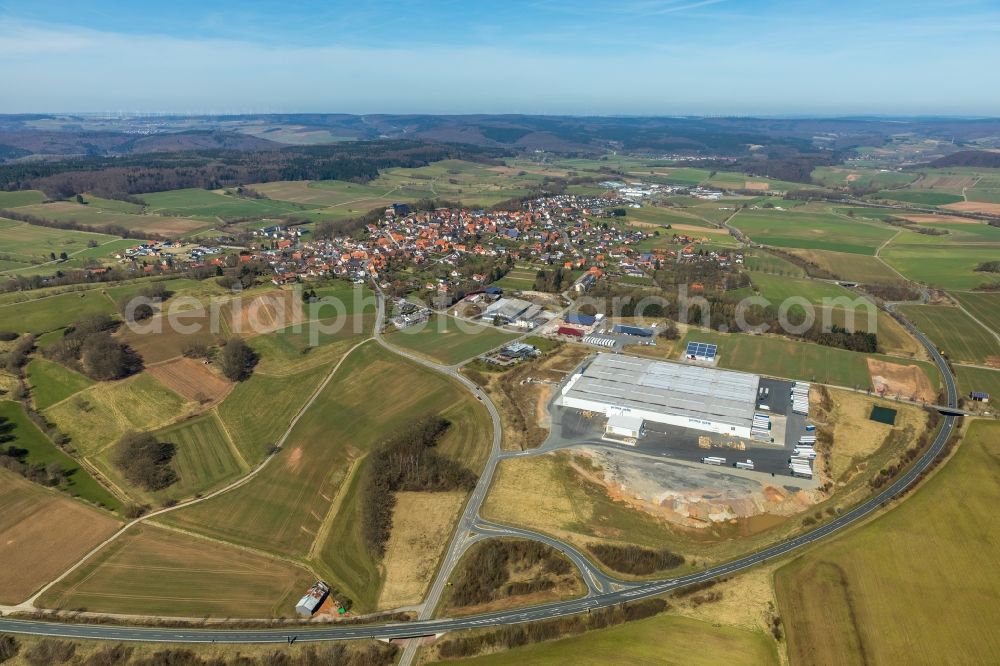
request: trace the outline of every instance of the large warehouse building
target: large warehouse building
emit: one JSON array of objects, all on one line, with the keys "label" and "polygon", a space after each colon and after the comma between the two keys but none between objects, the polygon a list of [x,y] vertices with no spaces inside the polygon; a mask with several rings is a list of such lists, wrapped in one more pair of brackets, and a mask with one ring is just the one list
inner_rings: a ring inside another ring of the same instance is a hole
[{"label": "large warehouse building", "polygon": [[753,420],[760,377],[753,374],[637,358],[613,354],[599,354],[564,386],[558,404],[567,407],[601,413],[609,417],[627,416],[640,425],[635,431],[638,436],[642,420],[749,438]]}]

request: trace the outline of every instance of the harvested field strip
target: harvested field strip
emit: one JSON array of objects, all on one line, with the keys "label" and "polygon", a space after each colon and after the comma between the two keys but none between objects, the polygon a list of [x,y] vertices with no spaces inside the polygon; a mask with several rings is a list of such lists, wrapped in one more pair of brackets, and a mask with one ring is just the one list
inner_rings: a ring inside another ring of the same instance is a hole
[{"label": "harvested field strip", "polygon": [[60,574],[78,559],[118,528],[120,523],[107,513],[59,495],[54,491],[45,489],[0,468],[0,506],[4,507],[0,515],[0,560],[4,565],[0,570],[0,603],[13,604],[22,602],[43,585]]},{"label": "harvested field strip", "polygon": [[190,358],[184,357],[149,367],[147,371],[165,386],[187,400],[201,404],[215,404],[227,395],[234,385],[219,374],[212,371],[201,361]]}]

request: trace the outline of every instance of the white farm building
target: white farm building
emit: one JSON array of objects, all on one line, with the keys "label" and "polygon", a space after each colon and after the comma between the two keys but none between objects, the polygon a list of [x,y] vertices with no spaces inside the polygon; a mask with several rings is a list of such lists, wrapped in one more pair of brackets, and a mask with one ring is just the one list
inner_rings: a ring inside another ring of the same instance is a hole
[{"label": "white farm building", "polygon": [[575,374],[563,388],[558,403],[563,406],[603,414],[613,421],[617,430],[625,425],[618,417],[627,416],[632,430],[638,435],[642,421],[661,423],[746,438],[750,438],[760,377],[756,375],[713,368],[650,360],[614,354],[601,353]]}]

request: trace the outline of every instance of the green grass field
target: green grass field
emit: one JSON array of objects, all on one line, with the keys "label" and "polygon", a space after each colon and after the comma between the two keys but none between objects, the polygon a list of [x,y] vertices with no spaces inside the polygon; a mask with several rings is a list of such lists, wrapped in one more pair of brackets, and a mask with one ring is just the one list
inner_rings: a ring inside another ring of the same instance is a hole
[{"label": "green grass field", "polygon": [[[477,427],[462,427],[460,437],[471,437],[474,443],[441,443],[442,451],[463,451],[456,458],[467,464],[487,447],[489,432],[485,410],[454,382],[369,342],[348,356],[334,377],[294,428],[280,453],[250,482],[233,491],[193,507],[169,514],[169,523],[238,543],[293,557],[304,557],[312,548],[333,498],[337,495],[354,461],[367,453],[376,442],[412,419],[429,414],[456,414],[455,409],[475,414]],[[336,556],[337,549],[359,548],[357,544],[323,545],[323,567],[331,571],[360,606],[370,608],[376,601],[371,594],[377,586],[351,579],[350,573],[342,570]],[[349,505],[344,504],[344,516],[353,513]]]},{"label": "green grass field", "polygon": [[1000,571],[983,559],[995,548],[991,526],[996,524],[995,509],[1000,499],[1000,486],[995,482],[1000,458],[1000,422],[973,422],[955,457],[921,488],[879,518],[808,551],[777,571],[775,581],[778,604],[788,635],[790,663],[854,664],[947,663],[991,663],[1000,651],[1000,638],[983,628],[1000,624],[997,592],[1000,588]]},{"label": "green grass field", "polygon": [[115,210],[105,210],[74,202],[64,201],[46,203],[20,207],[17,212],[33,215],[43,219],[61,222],[75,222],[81,225],[98,228],[107,225],[118,225],[135,232],[177,236],[212,226],[212,221],[164,215],[126,213]]},{"label": "green grass field", "polygon": [[534,267],[523,265],[517,265],[500,279],[492,284],[506,290],[534,290],[535,280],[538,269]]},{"label": "green grass field", "polygon": [[383,575],[378,562],[373,558],[365,540],[362,530],[363,512],[360,503],[360,494],[366,468],[367,458],[361,460],[351,478],[345,481],[349,484],[342,489],[343,496],[342,507],[331,526],[325,542],[319,545],[318,558],[314,563],[334,585],[363,607],[374,608],[378,601],[383,580]]},{"label": "green grass field", "polygon": [[813,182],[826,187],[837,188],[852,186],[868,189],[875,187],[881,188],[902,186],[913,182],[918,178],[918,174],[907,172],[886,171],[879,169],[836,167],[817,167],[811,174]]},{"label": "green grass field", "polygon": [[[68,230],[37,226],[11,220],[0,219],[0,255],[8,257],[12,260],[30,264],[50,261],[52,253],[58,257],[62,252],[73,255],[85,256],[84,250],[94,251],[99,248],[88,248],[89,243],[100,245],[116,240],[116,237],[97,233]],[[65,264],[54,264],[46,268],[50,271]]]},{"label": "green grass field", "polygon": [[22,206],[38,204],[43,202],[47,198],[43,192],[36,190],[25,190],[21,191],[4,191],[0,192],[0,208],[5,209],[10,209]]},{"label": "green grass field", "polygon": [[98,383],[78,393],[70,399],[48,408],[44,413],[61,431],[70,436],[72,446],[85,455],[92,455],[113,444],[128,430],[143,431],[162,427],[183,416],[189,405],[178,395],[146,372],[120,381]]},{"label": "green grass field", "polygon": [[569,663],[581,666],[635,665],[688,666],[715,666],[720,664],[754,666],[780,663],[773,641],[765,633],[710,623],[689,618],[664,614],[559,640],[540,643],[475,658],[437,662],[462,666],[555,666]]},{"label": "green grass field", "polygon": [[28,363],[26,370],[34,404],[36,410],[43,410],[63,400],[92,385],[94,382],[85,376],[62,365],[37,356]]},{"label": "green grass field", "polygon": [[956,307],[927,305],[907,305],[899,307],[900,312],[912,322],[953,361],[983,364],[989,356],[1000,357],[1000,342],[993,334]]},{"label": "green grass field", "polygon": [[910,279],[932,286],[950,289],[972,289],[981,285],[1000,282],[1000,276],[990,273],[976,272],[975,268],[981,263],[996,260],[998,248],[967,246],[935,246],[892,243],[881,252],[880,256],[891,266]]},{"label": "green grass field", "polygon": [[[864,388],[872,385],[866,361],[868,355],[815,344],[759,335],[725,334],[691,329],[677,348],[684,349],[689,341],[700,341],[719,345],[719,367],[791,379],[820,382],[853,388],[857,386]],[[917,364],[928,376],[932,386],[938,386],[940,380],[937,369],[928,362],[878,355],[872,356],[891,362],[905,364]]]},{"label": "green grass field", "polygon": [[234,480],[248,470],[248,465],[239,457],[216,414],[212,411],[203,415],[166,428],[156,432],[157,440],[174,444],[176,448],[172,464],[179,478],[177,483],[153,495],[159,500],[189,497]]},{"label": "green grass field", "polygon": [[101,198],[90,194],[86,194],[81,196],[87,205],[93,208],[109,211],[136,214],[141,214],[144,210],[143,205],[120,200]]},{"label": "green grass field", "polygon": [[858,309],[863,305],[870,302],[851,291],[836,284],[807,279],[756,272],[749,272],[752,283],[760,295],[769,300],[777,307],[788,298],[802,299],[813,304],[829,304],[845,308],[849,304]]},{"label": "green grass field", "polygon": [[192,188],[143,194],[141,198],[148,204],[148,212],[164,215],[190,216],[205,218],[220,217],[224,219],[274,217],[291,214],[316,207],[314,205],[266,199],[246,199],[197,188]]},{"label": "green grass field", "polygon": [[1000,369],[977,368],[961,365],[955,365],[956,373],[960,395],[967,397],[971,391],[985,392],[990,395],[991,405],[995,405],[1000,399]]},{"label": "green grass field", "polygon": [[268,618],[277,617],[295,617],[294,604],[315,578],[303,568],[284,561],[146,524],[135,528],[102,550],[81,567],[42,596],[39,603],[44,607],[115,613],[137,613],[168,616],[225,618],[230,617]]},{"label": "green grass field", "polygon": [[956,299],[971,315],[988,326],[995,332],[1000,333],[1000,293],[994,292],[951,292],[950,295]]},{"label": "green grass field", "polygon": [[922,206],[938,206],[963,201],[963,197],[958,194],[912,189],[904,189],[900,190],[888,190],[880,191],[871,196],[876,199],[886,199],[890,200],[916,204]]},{"label": "green grass field", "polygon": [[0,417],[8,418],[7,425],[11,427],[10,434],[14,438],[5,444],[29,451],[23,461],[28,465],[38,464],[45,466],[56,462],[66,473],[66,478],[60,485],[61,489],[84,500],[115,510],[121,506],[120,501],[94,479],[86,469],[81,467],[74,459],[54,445],[27,417],[19,404],[11,401],[0,401]]},{"label": "green grass field", "polygon": [[1000,203],[1000,188],[982,188],[977,185],[975,188],[967,191],[968,200],[977,202],[996,203]]},{"label": "green grass field", "polygon": [[744,253],[745,261],[744,266],[746,270],[794,277],[805,277],[806,273],[802,268],[782,258],[759,249],[747,249]]},{"label": "green grass field", "polygon": [[627,209],[627,214],[625,221],[629,223],[636,222],[665,226],[679,224],[701,227],[708,229],[717,229],[710,225],[702,217],[695,217],[696,213],[664,207],[648,206],[637,209]]},{"label": "green grass field", "polygon": [[0,305],[0,320],[7,322],[4,326],[14,326],[18,332],[29,332],[38,334],[62,328],[84,317],[96,314],[112,314],[115,310],[115,304],[97,288],[85,291],[71,292],[19,303]]},{"label": "green grass field", "polygon": [[824,250],[802,249],[791,249],[792,253],[814,264],[845,281],[855,281],[862,284],[891,284],[903,282],[903,278],[878,258],[864,255]]},{"label": "green grass field", "polygon": [[514,197],[523,196],[540,184],[544,176],[523,169],[454,160],[446,160],[415,168],[391,168],[383,170],[377,178],[365,184],[358,184],[341,181],[292,181],[256,184],[251,186],[273,199],[324,207],[302,216],[314,220],[347,218],[396,202],[412,202],[420,199],[439,198],[460,202],[469,207],[489,206]]},{"label": "green grass field", "polygon": [[463,320],[459,321],[450,317],[434,315],[426,323],[391,332],[386,337],[387,341],[402,348],[431,358],[445,365],[451,365],[476,356],[502,345],[518,336],[495,327],[474,324]]},{"label": "green grass field", "polygon": [[780,247],[827,250],[864,255],[874,255],[876,247],[897,233],[893,229],[885,225],[849,219],[828,213],[799,211],[779,211],[767,209],[741,211],[731,220],[731,224],[750,236],[754,241]]},{"label": "green grass field", "polygon": [[243,457],[252,464],[261,460],[269,447],[276,442],[327,372],[326,368],[316,367],[303,373],[272,376],[259,371],[254,373],[249,380],[238,383],[218,407],[218,414]]},{"label": "green grass field", "polygon": [[[977,245],[988,246],[1000,252],[1000,228],[979,222],[970,222],[966,219],[954,218],[953,221],[918,222],[918,228],[933,229],[944,233],[936,235],[916,233],[908,233],[901,235],[897,242],[899,244],[937,246],[944,244],[953,245]],[[913,216],[919,221],[919,216]]]}]

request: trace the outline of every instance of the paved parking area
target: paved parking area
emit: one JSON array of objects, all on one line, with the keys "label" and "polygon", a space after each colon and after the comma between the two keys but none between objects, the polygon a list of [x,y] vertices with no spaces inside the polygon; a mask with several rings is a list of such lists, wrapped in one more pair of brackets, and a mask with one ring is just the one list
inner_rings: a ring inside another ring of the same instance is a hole
[{"label": "paved parking area", "polygon": [[[645,426],[646,435],[633,446],[603,440],[606,418],[603,414],[586,415],[578,410],[554,405],[555,397],[549,407],[552,429],[542,448],[549,449],[588,444],[608,446],[674,460],[700,464],[703,457],[714,456],[727,458],[726,470],[743,475],[744,471],[731,468],[733,463],[749,459],[754,462],[755,471],[746,473],[782,477],[782,483],[799,487],[814,487],[814,481],[791,477],[788,470],[788,460],[800,436],[805,433],[806,417],[792,412],[790,393],[795,382],[761,377],[757,406],[760,412],[771,414],[773,442],[764,443],[678,426],[646,421]],[[699,446],[699,438],[708,437],[712,445],[708,450]],[[562,383],[554,389],[554,396],[558,396]],[[768,409],[759,409],[764,404]]]}]

